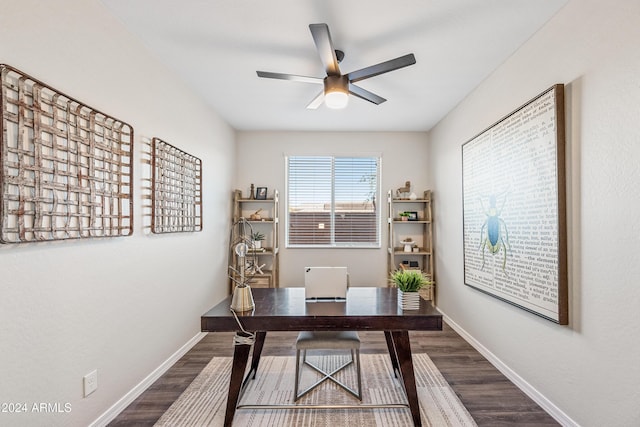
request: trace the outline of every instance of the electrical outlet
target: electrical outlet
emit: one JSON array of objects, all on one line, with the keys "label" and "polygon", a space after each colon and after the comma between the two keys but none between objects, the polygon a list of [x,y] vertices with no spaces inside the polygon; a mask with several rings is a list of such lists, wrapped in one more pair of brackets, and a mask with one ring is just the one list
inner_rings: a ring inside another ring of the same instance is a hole
[{"label": "electrical outlet", "polygon": [[86,397],[95,391],[98,387],[98,374],[97,369],[83,376],[84,393],[84,397]]}]

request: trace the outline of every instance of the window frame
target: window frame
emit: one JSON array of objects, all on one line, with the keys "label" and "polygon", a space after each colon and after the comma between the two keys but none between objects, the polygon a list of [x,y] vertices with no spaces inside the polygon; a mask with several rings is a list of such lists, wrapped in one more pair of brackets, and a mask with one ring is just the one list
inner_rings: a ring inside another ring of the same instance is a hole
[{"label": "window frame", "polygon": [[[285,247],[295,249],[313,248],[318,249],[380,249],[382,246],[382,207],[380,204],[381,197],[382,163],[382,158],[381,154],[363,153],[355,154],[313,154],[285,155]],[[290,234],[291,218],[290,203],[291,199],[290,194],[290,158],[330,158],[331,162],[331,200],[330,221],[331,233],[330,242],[325,244],[315,243],[290,243]],[[374,191],[375,203],[375,242],[336,242],[336,236],[335,221],[336,211],[335,162],[336,159],[348,159],[350,158],[359,158],[374,159],[377,165],[376,172],[376,186]]]}]

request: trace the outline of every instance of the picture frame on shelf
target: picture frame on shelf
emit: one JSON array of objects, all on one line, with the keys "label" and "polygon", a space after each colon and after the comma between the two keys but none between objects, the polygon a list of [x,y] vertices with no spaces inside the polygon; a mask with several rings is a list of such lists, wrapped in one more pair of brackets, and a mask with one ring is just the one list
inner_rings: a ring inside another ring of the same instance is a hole
[{"label": "picture frame on shelf", "polygon": [[258,187],[256,188],[255,199],[258,200],[266,200],[267,198],[267,187]]},{"label": "picture frame on shelf", "polygon": [[418,221],[418,212],[416,211],[407,211],[404,213],[408,214],[408,220],[411,221]]},{"label": "picture frame on shelf", "polygon": [[421,270],[420,266],[418,261],[402,260],[399,266],[401,270]]}]

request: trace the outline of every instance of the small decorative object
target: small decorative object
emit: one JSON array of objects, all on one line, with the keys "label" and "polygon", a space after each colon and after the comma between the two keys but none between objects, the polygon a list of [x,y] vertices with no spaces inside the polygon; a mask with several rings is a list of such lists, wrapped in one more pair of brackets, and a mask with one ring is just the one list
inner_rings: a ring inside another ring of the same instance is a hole
[{"label": "small decorative object", "polygon": [[417,195],[413,192],[411,192],[410,196],[409,194],[409,199],[411,200],[415,200],[417,199]]},{"label": "small decorative object", "polygon": [[414,211],[410,212],[405,212],[405,215],[406,213],[408,217],[408,221],[417,221],[418,219],[418,213]]},{"label": "small decorative object", "polygon": [[250,269],[253,275],[254,274],[264,274],[263,270],[261,269],[263,268],[267,265],[265,264],[263,264],[259,266],[255,265],[251,266]]},{"label": "small decorative object", "polygon": [[401,221],[409,221],[410,213],[408,212],[401,212],[399,214]]},{"label": "small decorative object", "polygon": [[416,261],[402,260],[402,261],[399,265],[400,269],[403,270],[420,270],[419,264],[418,261]]},{"label": "small decorative object", "polygon": [[251,184],[250,189],[250,199],[254,199],[254,184]]},{"label": "small decorative object", "polygon": [[413,249],[414,244],[413,240],[410,238],[406,238],[406,239],[400,242],[400,243],[404,245],[404,252],[412,252],[412,247]]},{"label": "small decorative object", "polygon": [[267,187],[257,187],[255,195],[255,199],[258,200],[266,200],[267,198]]},{"label": "small decorative object", "polygon": [[265,235],[258,231],[254,231],[256,232],[252,232],[251,236],[252,242],[252,247],[255,249],[261,249],[262,247],[262,242],[265,238]]},{"label": "small decorative object", "polygon": [[251,290],[249,283],[256,271],[257,261],[257,256],[249,250],[252,246],[251,236],[254,234],[250,224],[244,217],[236,221],[231,229],[229,253],[229,277],[235,285],[233,292],[231,306],[231,310],[238,312],[243,312],[252,310],[255,306]]},{"label": "small decorative object", "polygon": [[415,246],[414,248],[413,246],[413,252],[415,253],[419,252],[419,247]]},{"label": "small decorative object", "polygon": [[405,310],[414,310],[419,308],[420,304],[420,297],[419,290],[426,287],[431,286],[431,281],[427,279],[421,271],[417,270],[401,270],[403,269],[394,271],[391,275],[390,280],[398,290],[398,306]]},{"label": "small decorative object", "polygon": [[251,214],[249,219],[253,221],[257,221],[261,220],[261,215],[258,213],[262,211],[262,208],[260,208],[252,214]]},{"label": "small decorative object", "polygon": [[410,181],[406,181],[404,187],[401,187],[396,190],[396,196],[399,198],[406,198],[406,193],[409,193],[410,191],[411,184]]}]

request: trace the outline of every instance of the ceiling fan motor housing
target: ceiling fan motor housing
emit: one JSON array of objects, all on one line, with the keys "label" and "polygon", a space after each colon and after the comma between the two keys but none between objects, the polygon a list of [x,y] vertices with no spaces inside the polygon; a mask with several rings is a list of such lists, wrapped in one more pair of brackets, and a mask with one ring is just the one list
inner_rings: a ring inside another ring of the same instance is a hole
[{"label": "ceiling fan motor housing", "polygon": [[348,93],[349,89],[348,87],[349,83],[349,78],[345,75],[329,75],[324,78],[324,83],[325,93],[338,91]]}]

